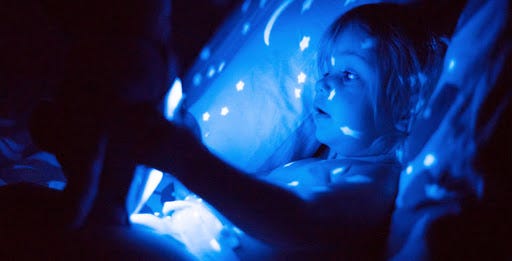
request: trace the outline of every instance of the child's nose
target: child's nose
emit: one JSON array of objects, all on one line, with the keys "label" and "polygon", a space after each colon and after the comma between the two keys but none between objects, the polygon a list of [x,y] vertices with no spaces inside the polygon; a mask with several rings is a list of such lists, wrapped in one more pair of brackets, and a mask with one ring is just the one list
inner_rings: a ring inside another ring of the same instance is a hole
[{"label": "child's nose", "polygon": [[316,82],[315,87],[316,95],[322,95],[327,96],[330,92],[332,88],[326,79],[326,77],[323,77],[323,78]]}]

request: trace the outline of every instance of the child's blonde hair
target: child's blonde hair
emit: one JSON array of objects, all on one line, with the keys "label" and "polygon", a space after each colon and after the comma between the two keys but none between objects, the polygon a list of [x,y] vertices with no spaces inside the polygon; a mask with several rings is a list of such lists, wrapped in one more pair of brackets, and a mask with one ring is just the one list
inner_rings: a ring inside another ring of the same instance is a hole
[{"label": "child's blonde hair", "polygon": [[324,74],[328,69],[334,47],[339,36],[348,26],[358,26],[376,39],[376,48],[378,63],[378,72],[383,84],[376,88],[372,86],[369,91],[375,117],[376,125],[391,130],[373,142],[379,153],[386,153],[398,148],[407,135],[416,114],[420,112],[429,97],[441,71],[442,59],[446,46],[441,42],[439,37],[429,30],[428,25],[419,19],[416,7],[385,3],[360,6],[350,10],[335,21],[326,32],[319,46],[318,61],[319,73]]}]

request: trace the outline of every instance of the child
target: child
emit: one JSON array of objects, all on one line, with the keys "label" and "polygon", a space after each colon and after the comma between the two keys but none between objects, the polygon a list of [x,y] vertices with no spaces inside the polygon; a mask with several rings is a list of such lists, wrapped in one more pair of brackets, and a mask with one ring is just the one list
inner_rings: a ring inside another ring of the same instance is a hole
[{"label": "child", "polygon": [[304,258],[322,255],[349,258],[378,258],[381,254],[397,188],[398,177],[401,167],[399,155],[408,130],[424,99],[428,98],[430,81],[436,79],[436,66],[440,62],[443,49],[432,34],[417,21],[412,8],[393,4],[363,5],[349,11],[331,25],[319,50],[319,71],[325,76],[317,83],[314,104],[314,116],[316,127],[316,138],[330,149],[328,159],[306,159],[277,169],[262,179],[247,175],[223,162],[208,152],[187,130],[167,125],[155,128],[141,139],[140,156],[146,164],[173,173],[189,188],[207,201],[245,232],[269,244],[276,255],[293,256]]}]

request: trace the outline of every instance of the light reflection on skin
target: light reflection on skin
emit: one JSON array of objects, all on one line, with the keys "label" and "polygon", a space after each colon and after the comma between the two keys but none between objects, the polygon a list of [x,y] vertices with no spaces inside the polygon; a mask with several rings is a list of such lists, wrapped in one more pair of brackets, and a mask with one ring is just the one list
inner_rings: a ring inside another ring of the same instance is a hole
[{"label": "light reflection on skin", "polygon": [[346,135],[357,139],[361,138],[362,133],[357,131],[353,130],[347,126],[342,126],[344,127],[340,127],[341,132]]},{"label": "light reflection on skin", "polygon": [[334,89],[332,90],[331,90],[327,99],[330,101],[332,101],[336,94],[336,90]]}]

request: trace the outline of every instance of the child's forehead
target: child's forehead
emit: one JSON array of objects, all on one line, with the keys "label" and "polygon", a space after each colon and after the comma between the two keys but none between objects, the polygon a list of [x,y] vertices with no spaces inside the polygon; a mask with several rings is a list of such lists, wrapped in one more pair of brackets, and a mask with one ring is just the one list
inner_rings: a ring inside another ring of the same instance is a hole
[{"label": "child's forehead", "polygon": [[333,52],[342,50],[345,48],[353,50],[363,50],[374,49],[377,42],[377,38],[366,30],[361,26],[356,24],[348,24],[339,30],[337,34],[332,37],[331,51]]},{"label": "child's forehead", "polygon": [[339,32],[335,37],[331,38],[331,42],[328,47],[323,58],[324,59],[323,64],[327,67],[326,69],[337,67],[337,60],[340,59],[354,61],[354,59],[363,61],[368,64],[375,62],[376,56],[376,48],[377,38],[360,29],[354,29],[348,28]]}]

